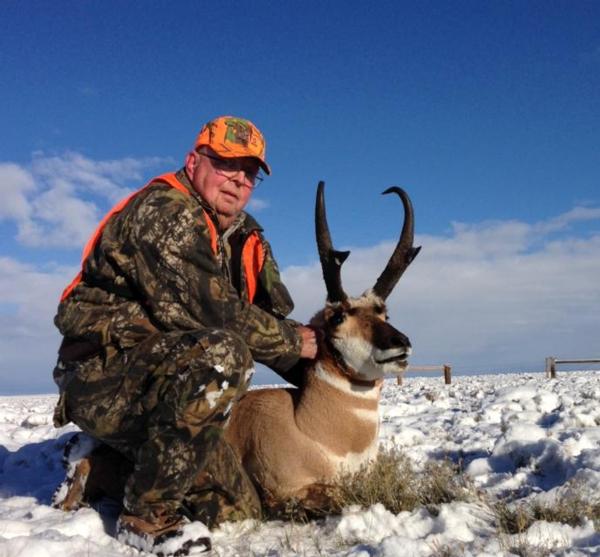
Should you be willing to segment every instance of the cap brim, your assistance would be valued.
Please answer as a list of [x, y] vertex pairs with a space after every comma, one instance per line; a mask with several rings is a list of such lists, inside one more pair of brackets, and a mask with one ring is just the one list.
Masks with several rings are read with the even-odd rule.
[[[271, 175], [271, 170], [269, 165], [263, 160], [259, 157], [255, 155], [247, 153], [233, 152], [227, 149], [219, 149], [218, 146], [206, 144], [216, 155], [223, 158], [231, 158], [250, 157], [254, 158], [258, 161], [261, 168], [267, 175]], [[199, 144], [201, 145], [196, 145], [196, 149], [205, 145], [205, 144]]]
[[271, 170], [268, 164], [264, 161], [263, 160], [256, 157], [258, 159], [260, 167], [262, 168], [267, 175], [271, 175]]

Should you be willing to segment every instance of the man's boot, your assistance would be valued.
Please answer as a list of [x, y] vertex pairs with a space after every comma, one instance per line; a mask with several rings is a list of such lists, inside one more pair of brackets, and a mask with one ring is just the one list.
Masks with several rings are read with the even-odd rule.
[[74, 511], [84, 506], [88, 506], [103, 497], [107, 497], [121, 503], [123, 496], [125, 482], [132, 469], [131, 463], [117, 451], [90, 436], [83, 433], [77, 433], [66, 443], [63, 458], [63, 465], [66, 471], [66, 477], [54, 493], [51, 504], [55, 508], [67, 511]]
[[147, 517], [128, 514], [124, 511], [118, 519], [116, 529], [116, 538], [120, 542], [142, 551], [152, 553], [160, 557], [187, 555], [193, 547], [194, 553], [211, 550], [211, 539], [209, 529], [202, 522], [191, 522], [183, 516], [166, 514], [162, 515], [153, 514]]

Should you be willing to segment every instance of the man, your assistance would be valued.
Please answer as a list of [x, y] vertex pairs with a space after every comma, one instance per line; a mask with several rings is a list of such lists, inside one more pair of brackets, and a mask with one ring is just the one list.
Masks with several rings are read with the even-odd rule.
[[[82, 271], [64, 291], [55, 322], [64, 337], [54, 375], [61, 394], [55, 415], [57, 426], [72, 421], [95, 439], [126, 456], [133, 465], [125, 486], [124, 508], [117, 524], [117, 538], [132, 546], [161, 554], [184, 554], [190, 546], [210, 545], [206, 528], [185, 519], [189, 494], [210, 491], [208, 484], [218, 475], [210, 463], [211, 455], [218, 455], [216, 468], [225, 465], [235, 467], [220, 435], [233, 403], [245, 391], [253, 370], [253, 360], [263, 363], [290, 380], [293, 367], [303, 358], [315, 358], [317, 344], [313, 330], [285, 319], [294, 307], [260, 227], [244, 210], [263, 172], [270, 174], [263, 135], [250, 121], [226, 116], [217, 118], [203, 127], [181, 170], [155, 179], [115, 207], [102, 222], [84, 250]], [[206, 499], [214, 506], [216, 498], [200, 499], [191, 501], [201, 508]], [[206, 516], [197, 507], [192, 517]]]

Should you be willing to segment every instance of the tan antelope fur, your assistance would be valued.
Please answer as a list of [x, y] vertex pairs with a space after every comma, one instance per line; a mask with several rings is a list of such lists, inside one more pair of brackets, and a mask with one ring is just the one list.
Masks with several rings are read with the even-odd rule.
[[379, 401], [384, 374], [400, 374], [406, 367], [411, 348], [410, 340], [388, 323], [385, 300], [420, 248], [413, 248], [414, 220], [411, 203], [406, 193], [399, 188], [391, 188], [384, 193], [396, 192], [402, 199], [405, 215], [401, 237], [389, 262], [373, 288], [356, 298], [347, 297], [341, 285], [340, 269], [349, 252], [339, 252], [333, 249], [326, 219], [324, 201], [324, 184], [320, 181], [317, 193], [316, 216], [317, 242], [328, 295], [326, 306], [312, 318], [311, 325], [318, 331], [319, 345], [317, 358], [307, 366], [300, 388], [274, 388], [249, 391], [234, 408], [225, 435], [263, 496], [272, 502], [294, 498], [309, 505], [320, 504], [319, 498], [339, 473], [356, 471], [374, 458], [378, 450]]

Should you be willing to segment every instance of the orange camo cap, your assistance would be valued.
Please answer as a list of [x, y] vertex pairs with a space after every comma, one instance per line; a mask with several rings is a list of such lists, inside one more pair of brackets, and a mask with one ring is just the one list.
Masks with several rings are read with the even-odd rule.
[[271, 170], [265, 159], [266, 144], [263, 135], [253, 123], [246, 119], [230, 116], [221, 116], [204, 125], [196, 139], [194, 146], [195, 150], [204, 145], [208, 146], [218, 155], [224, 158], [247, 157], [258, 158], [261, 168], [270, 176]]

